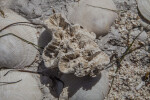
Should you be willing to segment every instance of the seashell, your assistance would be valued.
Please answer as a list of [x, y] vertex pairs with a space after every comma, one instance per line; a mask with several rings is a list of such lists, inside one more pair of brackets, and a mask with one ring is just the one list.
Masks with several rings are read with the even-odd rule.
[[94, 42], [94, 40], [96, 37], [96, 36], [93, 32], [89, 32], [81, 27], [80, 25], [74, 25], [72, 26], [68, 23], [65, 20], [60, 14], [53, 14], [49, 19], [45, 21], [45, 23], [52, 32], [52, 39], [51, 41], [45, 48], [42, 55], [44, 60], [45, 66], [51, 68], [58, 67], [61, 72], [64, 73], [74, 73], [76, 76], [81, 77], [88, 75], [93, 76], [95, 76], [99, 70], [101, 70], [105, 65], [109, 63], [110, 60], [107, 54], [100, 50], [99, 46]]
[[[31, 64], [35, 59], [37, 52], [37, 50], [31, 45], [14, 36], [10, 35], [6, 35], [8, 36], [2, 37], [0, 39], [0, 67], [17, 68], [22, 68]], [[0, 34], [0, 36], [8, 33], [12, 33], [20, 37], [37, 45], [36, 29], [30, 26], [20, 25], [15, 25], [3, 30]], [[14, 12], [8, 9], [6, 9], [4, 10], [5, 16], [5, 18], [4, 18], [0, 16], [0, 29], [1, 29], [10, 24], [17, 22], [28, 22], [27, 20]]]
[[[70, 22], [75, 24], [79, 24], [88, 30], [88, 31], [96, 33], [97, 37], [102, 36], [107, 34], [110, 28], [110, 27], [113, 23], [117, 17], [117, 13], [114, 12], [107, 9], [115, 10], [116, 10], [116, 8], [114, 2], [111, 0], [80, 0], [79, 3], [77, 3], [71, 7], [69, 7], [68, 12], [68, 13], [67, 17]], [[98, 7], [102, 7], [102, 8], [98, 8]], [[107, 8], [105, 9], [101, 9], [103, 8]]]
[[[108, 76], [106, 71], [102, 71], [100, 76], [99, 76], [92, 78], [87, 76], [85, 77], [80, 78], [70, 74], [63, 75], [61, 78], [61, 80], [63, 80], [65, 84], [65, 87], [62, 92], [58, 88], [58, 92], [62, 94], [63, 92], [64, 96], [60, 95], [62, 96], [59, 98], [65, 98], [65, 96], [68, 96], [69, 100], [104, 100], [104, 99], [107, 94], [109, 89], [109, 85]], [[61, 87], [61, 84], [57, 85], [60, 86], [57, 88]]]
[[146, 20], [150, 21], [150, 0], [137, 0], [138, 8], [141, 14]]
[[[40, 89], [38, 81], [36, 78], [36, 76], [31, 75], [33, 74], [28, 73], [16, 72], [17, 71], [9, 72], [6, 76], [2, 76], [8, 71], [10, 70], [1, 70], [0, 73], [0, 82], [17, 82], [17, 83], [10, 84], [0, 83], [0, 96], [1, 100], [43, 100], [43, 94]], [[17, 81], [21, 80], [22, 81], [18, 82]]]

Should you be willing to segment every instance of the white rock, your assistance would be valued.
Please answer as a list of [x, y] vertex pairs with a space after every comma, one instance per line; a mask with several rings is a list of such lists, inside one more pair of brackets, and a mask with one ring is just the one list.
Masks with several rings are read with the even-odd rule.
[[9, 70], [4, 70], [0, 71], [0, 82], [15, 82], [19, 80], [23, 80], [17, 83], [11, 84], [6, 84], [0, 83], [1, 87], [0, 85], [0, 100], [42, 100], [43, 96], [43, 95], [39, 87], [38, 81], [31, 75], [33, 74], [28, 73], [14, 72], [14, 71], [9, 73], [5, 76], [2, 76]]
[[[37, 32], [36, 28], [32, 27], [28, 24], [24, 25], [20, 24], [22, 25], [15, 24], [7, 28], [1, 32], [0, 31], [0, 36], [5, 35], [7, 36], [5, 36], [0, 38], [0, 67], [17, 68], [23, 68], [30, 65], [34, 61], [37, 54], [37, 49], [30, 44], [20, 39], [18, 39], [21, 38], [34, 44], [37, 45], [37, 38], [36, 34]], [[0, 29], [1, 29], [11, 24], [18, 22], [29, 22], [29, 21], [16, 13], [9, 9], [4, 9], [5, 17], [0, 16]], [[16, 35], [20, 38], [15, 37], [16, 36], [10, 35], [6, 35], [7, 33], [11, 33]]]
[[[67, 17], [71, 23], [78, 24], [79, 24], [88, 30], [88, 31], [96, 33], [97, 37], [102, 35], [106, 35], [108, 32], [110, 27], [116, 18], [117, 18], [117, 14], [114, 12], [109, 10], [103, 9], [102, 8], [108, 8], [106, 9], [116, 10], [115, 4], [114, 4], [112, 0], [80, 0], [79, 3], [77, 3], [71, 7], [69, 8], [68, 17]], [[103, 7], [101, 8], [92, 7], [92, 6]], [[93, 5], [91, 6], [87, 6], [89, 5]]]
[[137, 2], [138, 8], [143, 17], [149, 21], [150, 23], [150, 0], [137, 0]]

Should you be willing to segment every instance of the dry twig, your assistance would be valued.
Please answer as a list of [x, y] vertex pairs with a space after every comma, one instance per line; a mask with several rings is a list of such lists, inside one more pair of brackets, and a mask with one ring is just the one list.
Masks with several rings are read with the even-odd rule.
[[0, 82], [1, 83], [2, 83], [0, 86], [10, 84], [14, 84], [19, 82], [23, 80], [21, 79], [15, 82]]
[[[142, 35], [140, 34], [144, 31], [141, 32], [135, 37], [130, 45], [129, 44], [126, 50], [121, 57], [117, 57], [116, 61], [117, 65], [117, 70], [116, 68], [115, 75], [117, 73], [121, 66], [121, 63], [125, 57], [127, 55], [138, 49], [139, 48], [137, 48], [133, 50], [131, 50], [131, 48], [135, 41], [139, 36], [140, 35]], [[109, 95], [111, 89], [114, 82], [115, 76], [113, 76], [113, 77], [110, 88], [108, 94]]]

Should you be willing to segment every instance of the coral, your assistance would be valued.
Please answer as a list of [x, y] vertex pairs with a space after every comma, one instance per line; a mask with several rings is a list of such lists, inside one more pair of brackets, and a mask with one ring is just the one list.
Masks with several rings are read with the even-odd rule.
[[43, 53], [43, 57], [46, 67], [52, 68], [57, 67], [58, 67], [61, 72], [64, 73], [74, 73], [76, 76], [81, 77], [88, 75], [93, 76], [95, 76], [105, 65], [109, 63], [110, 60], [109, 59], [108, 55], [101, 51], [99, 47], [94, 41], [94, 40], [96, 37], [95, 33], [91, 32], [89, 32], [81, 27], [80, 25], [71, 25], [67, 22], [65, 20], [60, 14], [53, 14], [49, 19], [45, 21], [45, 23], [52, 32], [52, 39], [50, 43], [46, 46]]

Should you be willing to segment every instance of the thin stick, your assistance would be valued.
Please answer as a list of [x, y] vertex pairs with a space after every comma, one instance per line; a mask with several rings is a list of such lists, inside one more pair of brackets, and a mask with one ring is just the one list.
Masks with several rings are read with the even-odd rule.
[[39, 25], [45, 28], [45, 29], [49, 29], [48, 28], [47, 26], [43, 24], [39, 24], [31, 22], [17, 22], [10, 24], [1, 29], [0, 32], [1, 32], [6, 29], [14, 25], [19, 25], [22, 24], [20, 25], [26, 24]]
[[[88, 4], [87, 5], [92, 7], [99, 8], [107, 10], [114, 12], [118, 14], [120, 12], [118, 10], [108, 9], [110, 8], [105, 8], [101, 7]], [[122, 11], [124, 10], [119, 10]]]
[[22, 79], [19, 80], [15, 82], [0, 82], [1, 83], [11, 84], [16, 83], [22, 81]]
[[3, 75], [6, 76], [9, 72], [14, 71], [25, 72], [29, 73], [38, 74], [49, 77], [51, 79], [54, 81], [54, 78], [59, 81], [63, 84], [63, 88], [65, 84], [64, 83], [62, 80], [55, 76], [52, 77], [52, 76], [47, 75], [42, 72], [38, 72], [40, 71], [36, 72], [27, 70], [22, 70], [18, 69], [20, 70], [10, 70], [5, 74]]
[[1, 85], [0, 86], [8, 84], [14, 84], [19, 82], [23, 80], [21, 79], [15, 82], [0, 82], [0, 83], [4, 83]]
[[1, 35], [0, 38], [4, 37], [5, 36], [11, 35], [16, 37], [27, 43], [37, 47], [39, 46], [35, 44], [24, 39], [12, 33], [6, 33], [8, 34]]
[[[23, 25], [30, 24], [35, 25], [39, 25], [43, 27], [47, 30], [48, 30], [48, 27], [47, 26], [43, 24], [38, 24], [40, 23], [36, 24], [38, 23], [28, 22], [16, 22], [11, 24], [10, 24], [1, 29], [0, 32], [1, 32], [6, 29], [12, 26], [17, 25]], [[8, 35], [12, 35], [18, 38], [27, 43], [32, 45], [34, 47], [39, 51], [36, 47], [37, 47], [41, 49], [45, 49], [41, 47], [40, 47], [37, 45], [35, 45], [35, 44], [20, 37], [12, 33], [8, 33], [6, 34], [5, 34], [1, 36], [0, 37], [0, 38]]]
[[3, 75], [6, 76], [9, 72], [13, 71], [26, 72], [30, 73], [39, 74], [43, 75], [43, 73], [41, 72], [37, 72], [26, 70], [8, 70], [10, 71], [6, 71], [8, 72]]
[[[1, 35], [0, 38], [1, 38], [5, 36], [11, 35], [18, 38], [19, 39], [28, 44], [30, 44], [35, 48], [39, 51], [38, 48], [42, 49], [45, 49], [41, 47], [40, 47], [37, 45], [33, 43], [22, 38], [12, 33], [6, 33], [8, 34]], [[36, 48], [36, 47], [37, 47], [37, 48]]]
[[[0, 30], [0, 32], [1, 32], [6, 29], [12, 26], [17, 25], [23, 25], [30, 24], [35, 25], [39, 25], [43, 27], [48, 30], [48, 27], [47, 26], [43, 24], [39, 24], [31, 22], [15, 22], [17, 23], [13, 23], [6, 26]], [[18, 38], [27, 43], [32, 45], [32, 46], [40, 48], [40, 49], [45, 49], [41, 47], [40, 47], [37, 45], [35, 45], [35, 44], [20, 37], [12, 33], [9, 33], [5, 34], [1, 36], [0, 37], [0, 38], [4, 36], [11, 35], [12, 35]], [[39, 50], [37, 48], [35, 49]]]

